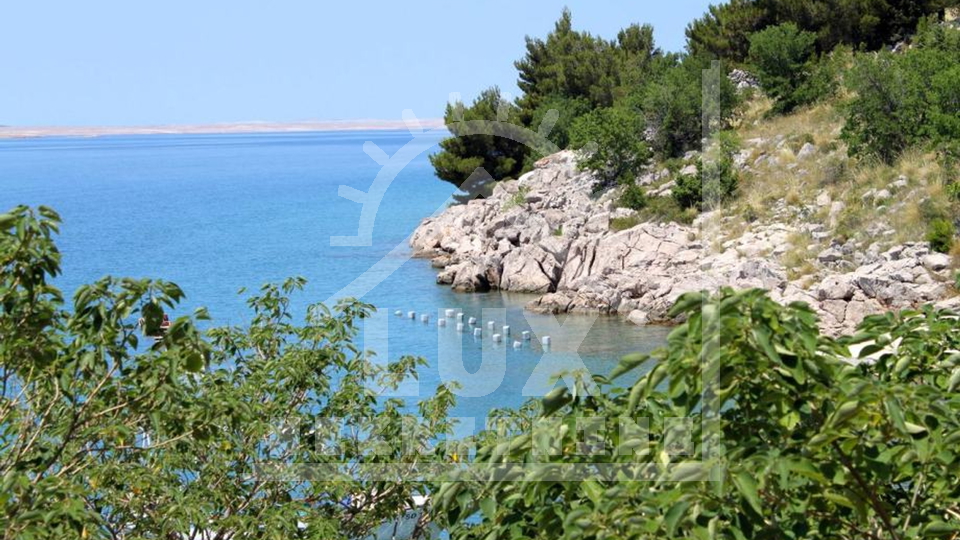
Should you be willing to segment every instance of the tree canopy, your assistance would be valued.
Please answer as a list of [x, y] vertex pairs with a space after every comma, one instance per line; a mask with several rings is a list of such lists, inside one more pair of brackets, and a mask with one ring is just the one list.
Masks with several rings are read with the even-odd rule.
[[[381, 478], [350, 472], [348, 465], [371, 455], [400, 462], [407, 456], [395, 442], [400, 439], [424, 449], [451, 428], [448, 412], [454, 397], [446, 386], [421, 403], [416, 415], [399, 400], [382, 398], [376, 390], [394, 388], [424, 362], [409, 356], [385, 367], [354, 345], [358, 321], [371, 313], [371, 306], [348, 300], [332, 308], [311, 306], [302, 324], [294, 323], [289, 296], [304, 285], [302, 278], [265, 286], [247, 299], [252, 318], [246, 325], [201, 330], [197, 323], [207, 320], [203, 311], [174, 318], [168, 329], [161, 330], [162, 313], [174, 311], [185, 293], [166, 281], [108, 277], [79, 288], [68, 306], [50, 280], [60, 273], [60, 255], [53, 240], [60, 219], [52, 209], [18, 207], [0, 217], [0, 529], [8, 539], [121, 538], [241, 538], [358, 538], [411, 513], [420, 537], [426, 532], [427, 517], [412, 505], [413, 496], [428, 492], [425, 483], [416, 481], [385, 483]], [[335, 418], [374, 436], [356, 439], [320, 429], [320, 420]], [[306, 472], [278, 482], [257, 471], [263, 466], [291, 472], [306, 466]], [[332, 464], [340, 471], [311, 482], [310, 468]], [[443, 459], [443, 454], [425, 452], [415, 458], [425, 462]]]

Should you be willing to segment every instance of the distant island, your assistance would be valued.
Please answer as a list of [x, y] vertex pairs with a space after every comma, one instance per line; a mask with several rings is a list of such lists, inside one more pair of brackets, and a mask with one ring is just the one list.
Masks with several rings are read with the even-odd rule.
[[[401, 120], [334, 120], [328, 121], [276, 122], [259, 121], [228, 123], [189, 125], [134, 126], [0, 126], [0, 139], [48, 137], [95, 137], [111, 135], [193, 134], [226, 134], [330, 131], [387, 130], [406, 129], [406, 124]], [[443, 119], [421, 119], [420, 124], [425, 130], [444, 126]]]

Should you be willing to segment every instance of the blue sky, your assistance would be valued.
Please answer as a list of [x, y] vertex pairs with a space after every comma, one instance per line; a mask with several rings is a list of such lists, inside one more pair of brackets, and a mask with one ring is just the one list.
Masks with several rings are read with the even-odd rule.
[[166, 0], [162, 2], [87, 0], [80, 2], [35, 0], [7, 2], [0, 8], [0, 124], [25, 126], [48, 125], [147, 125], [152, 124], [355, 119], [399, 119], [403, 109], [411, 108], [421, 118], [440, 117], [449, 92], [459, 92], [467, 99], [494, 83], [509, 92], [516, 93], [513, 61], [523, 55], [524, 35], [545, 36], [565, 5], [572, 10], [576, 27], [608, 38], [633, 21], [654, 24], [658, 43], [667, 50], [682, 50], [685, 24], [705, 11], [708, 0], [675, 0], [671, 2], [595, 0], [461, 0], [353, 1], [323, 2], [315, 0]]

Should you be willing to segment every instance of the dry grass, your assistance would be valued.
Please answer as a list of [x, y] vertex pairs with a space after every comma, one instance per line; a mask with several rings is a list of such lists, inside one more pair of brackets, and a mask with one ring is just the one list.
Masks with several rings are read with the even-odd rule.
[[[924, 241], [931, 216], [956, 214], [958, 205], [949, 203], [944, 187], [957, 180], [939, 162], [935, 154], [918, 150], [908, 151], [893, 165], [849, 157], [846, 144], [839, 138], [844, 121], [839, 101], [806, 107], [788, 116], [770, 116], [771, 100], [758, 96], [744, 105], [734, 125], [735, 135], [741, 141], [748, 170], [741, 173], [738, 197], [726, 203], [703, 225], [714, 232], [708, 236], [711, 248], [718, 250], [723, 243], [740, 237], [744, 232], [769, 223], [779, 222], [798, 227], [807, 223], [820, 223], [827, 233], [825, 240], [855, 241], [862, 248], [876, 242], [884, 249], [895, 243]], [[791, 236], [789, 249], [781, 258], [791, 279], [814, 277], [818, 270], [815, 254], [826, 246], [808, 234]], [[797, 153], [808, 141], [816, 145], [818, 151], [811, 157], [798, 160]], [[891, 192], [891, 198], [881, 201], [863, 195], [885, 189]], [[960, 269], [960, 245], [958, 241], [951, 254]], [[898, 188], [891, 185], [902, 176], [907, 177], [908, 185]], [[820, 194], [829, 195], [831, 204], [816, 203]], [[842, 210], [832, 214], [832, 203], [843, 202]], [[773, 158], [756, 165], [756, 160], [765, 155]], [[876, 235], [878, 229], [894, 231], [887, 235]]]
[[814, 254], [811, 248], [814, 244], [813, 239], [807, 234], [793, 233], [786, 238], [790, 247], [781, 257], [781, 263], [785, 266], [789, 280], [796, 280], [804, 276], [815, 274], [817, 272], [817, 268], [813, 260]]
[[[741, 123], [742, 127], [739, 132], [744, 139], [760, 138], [771, 139], [780, 135], [788, 137], [812, 136], [815, 145], [821, 146], [836, 140], [838, 134], [844, 123], [843, 114], [833, 103], [825, 103], [803, 108], [789, 115], [782, 116], [766, 117], [770, 107], [768, 100], [762, 100], [755, 109], [747, 109], [751, 111], [758, 111], [765, 107], [759, 118], [752, 121], [745, 121]], [[744, 116], [750, 116], [748, 111]]]
[[960, 242], [955, 242], [952, 247], [950, 253], [949, 253], [952, 259], [952, 263], [954, 268], [960, 268]]

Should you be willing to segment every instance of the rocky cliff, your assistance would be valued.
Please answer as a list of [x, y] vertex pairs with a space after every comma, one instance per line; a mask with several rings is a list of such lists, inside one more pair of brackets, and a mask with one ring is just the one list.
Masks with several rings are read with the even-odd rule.
[[436, 281], [466, 292], [500, 289], [540, 295], [526, 307], [537, 312], [593, 312], [624, 316], [636, 324], [669, 323], [668, 309], [681, 293], [729, 286], [737, 288], [765, 287], [778, 302], [808, 302], [820, 315], [824, 331], [834, 334], [850, 330], [867, 315], [936, 301], [951, 308], [959, 305], [948, 282], [950, 261], [947, 255], [931, 253], [925, 244], [914, 243], [858, 254], [858, 267], [830, 266], [830, 252], [821, 254], [822, 270], [816, 279], [791, 279], [781, 257], [789, 246], [792, 227], [782, 223], [759, 224], [733, 239], [722, 227], [702, 218], [690, 226], [673, 223], [641, 223], [624, 230], [613, 230], [610, 224], [621, 225], [633, 212], [615, 207], [616, 189], [595, 195], [593, 175], [577, 170], [575, 155], [567, 150], [539, 161], [535, 169], [517, 180], [498, 183], [491, 197], [452, 207], [437, 217], [424, 220], [410, 242], [417, 256], [431, 258], [440, 271]]

